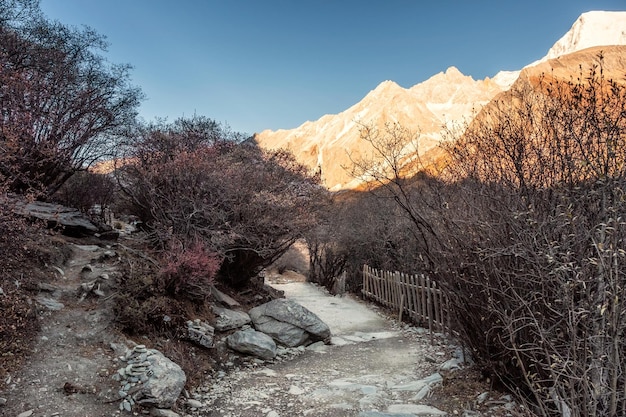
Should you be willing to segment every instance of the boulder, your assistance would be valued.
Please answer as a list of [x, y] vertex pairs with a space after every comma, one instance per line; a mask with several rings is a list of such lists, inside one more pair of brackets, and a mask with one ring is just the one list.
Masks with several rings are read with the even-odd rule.
[[249, 314], [256, 329], [270, 336], [278, 342], [289, 347], [293, 347], [311, 343], [311, 342], [322, 341], [326, 343], [330, 342], [331, 333], [328, 325], [312, 312], [294, 301], [286, 299], [276, 299], [252, 309]]
[[228, 309], [220, 307], [214, 306], [213, 309], [214, 314], [217, 316], [215, 324], [215, 329], [219, 331], [225, 331], [240, 328], [245, 325], [251, 323], [251, 318], [247, 313]]
[[17, 204], [15, 212], [23, 216], [32, 217], [46, 221], [51, 228], [58, 227], [62, 227], [65, 234], [76, 235], [93, 235], [100, 229], [95, 225], [77, 209], [67, 207], [57, 204], [35, 201], [24, 204], [25, 203]]
[[186, 376], [183, 370], [175, 363], [166, 357], [160, 352], [150, 348], [146, 353], [145, 360], [141, 365], [145, 364], [146, 369], [145, 374], [148, 378], [143, 384], [138, 392], [134, 393], [133, 397], [136, 403], [144, 405], [148, 405], [160, 408], [172, 408], [183, 389], [186, 382]]
[[232, 349], [239, 352], [253, 355], [265, 360], [273, 359], [276, 355], [276, 345], [274, 341], [270, 336], [252, 329], [247, 329], [235, 332], [227, 338], [227, 344]]
[[190, 320], [186, 322], [187, 326], [187, 337], [192, 341], [206, 348], [213, 348], [214, 328], [207, 323], [198, 319], [195, 320]]

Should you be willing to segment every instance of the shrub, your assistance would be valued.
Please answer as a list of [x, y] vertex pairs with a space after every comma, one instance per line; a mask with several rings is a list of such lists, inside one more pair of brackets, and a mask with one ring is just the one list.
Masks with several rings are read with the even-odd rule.
[[[538, 78], [521, 78], [507, 93], [483, 108], [466, 130], [445, 145], [447, 166], [436, 180], [424, 174], [410, 180], [401, 175], [404, 147], [398, 147], [397, 133], [408, 135], [403, 129], [389, 129], [386, 135], [372, 129], [365, 130], [364, 139], [374, 141], [391, 167], [380, 167], [357, 160], [357, 171], [378, 181], [377, 196], [394, 200], [408, 221], [405, 234], [413, 234], [416, 250], [425, 260], [416, 264], [442, 284], [451, 299], [459, 335], [484, 370], [512, 392], [539, 416], [614, 416], [626, 413], [625, 348], [626, 312], [626, 253], [623, 246], [626, 241], [626, 86], [604, 77], [605, 56], [598, 56], [598, 65], [575, 80], [560, 80], [548, 74]], [[622, 55], [618, 53], [610, 59], [618, 65]]]
[[165, 263], [160, 272], [160, 276], [158, 281], [159, 285], [163, 287], [165, 294], [179, 298], [186, 298], [198, 301], [204, 301], [210, 294], [210, 290], [221, 264], [221, 258], [216, 254], [209, 251], [201, 241], [195, 241], [187, 248], [182, 247], [182, 245], [176, 245], [169, 250], [165, 256]]
[[124, 254], [124, 258], [128, 260], [126, 267], [122, 270], [122, 277], [119, 282], [119, 290], [115, 296], [113, 309], [116, 321], [124, 331], [134, 334], [162, 336], [168, 338], [186, 337], [181, 332], [186, 328], [185, 324], [187, 320], [199, 317], [209, 320], [212, 316], [209, 304], [196, 301], [193, 294], [188, 295], [183, 290], [184, 286], [180, 286], [179, 294], [168, 293], [165, 286], [169, 281], [163, 281], [163, 266], [153, 259], [146, 256], [138, 256], [136, 252], [130, 251]]
[[282, 151], [266, 152], [249, 143], [239, 143], [207, 119], [197, 117], [188, 122], [180, 122], [167, 126], [147, 127], [129, 149], [129, 160], [135, 161], [118, 170], [118, 177], [128, 198], [130, 208], [148, 228], [154, 246], [163, 250], [174, 241], [200, 241], [223, 259], [218, 275], [233, 286], [243, 286], [263, 268], [268, 266], [278, 258], [299, 238], [316, 223], [316, 210], [325, 200], [325, 192], [300, 164], [289, 153]]
[[81, 171], [73, 175], [54, 195], [53, 199], [64, 205], [76, 208], [86, 213], [95, 206], [99, 206], [100, 210], [99, 214], [102, 216], [105, 210], [113, 201], [115, 189], [115, 184], [112, 178], [107, 175], [85, 171]]
[[445, 267], [437, 275], [452, 296], [461, 335], [484, 367], [543, 416], [611, 416], [622, 414], [626, 408], [626, 382], [622, 370], [626, 365], [622, 335], [626, 328], [626, 300], [622, 295], [626, 282], [626, 258], [623, 248], [626, 237], [626, 201], [623, 197], [626, 181], [626, 87], [603, 78], [601, 67], [575, 82], [551, 80], [549, 76], [517, 86], [499, 101], [487, 106], [463, 136], [449, 147], [452, 163], [448, 168], [451, 180], [448, 192], [447, 228], [439, 229], [442, 240], [449, 242], [441, 251], [441, 264]]

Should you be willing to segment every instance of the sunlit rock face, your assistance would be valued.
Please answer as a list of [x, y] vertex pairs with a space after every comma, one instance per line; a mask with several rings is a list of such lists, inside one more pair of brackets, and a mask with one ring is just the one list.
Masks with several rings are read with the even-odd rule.
[[[316, 121], [308, 121], [295, 129], [271, 131], [267, 130], [254, 136], [260, 146], [267, 149], [287, 148], [291, 150], [299, 161], [314, 171], [321, 169], [323, 184], [332, 191], [357, 188], [362, 184], [362, 180], [353, 178], [348, 171], [353, 161], [372, 154], [372, 149], [359, 137], [362, 125], [372, 125], [382, 127], [386, 123], [397, 123], [420, 134], [419, 153], [423, 155], [435, 154], [438, 143], [446, 138], [443, 127], [460, 126], [470, 122], [487, 103], [506, 90], [518, 79], [521, 71], [501, 71], [492, 78], [477, 80], [463, 74], [456, 67], [451, 67], [410, 88], [404, 88], [392, 81], [384, 81], [371, 91], [358, 103], [338, 114], [324, 116]], [[606, 45], [626, 45], [626, 12], [605, 12], [598, 11], [585, 13], [579, 17], [570, 30], [552, 47], [544, 58], [531, 64], [525, 68], [537, 66], [539, 72], [554, 70], [564, 74], [579, 74], [579, 64], [597, 60], [597, 50], [587, 48]], [[571, 57], [554, 60], [567, 54]], [[571, 55], [579, 50], [585, 53]], [[612, 60], [620, 59], [612, 54]], [[620, 68], [618, 63], [611, 68]]]

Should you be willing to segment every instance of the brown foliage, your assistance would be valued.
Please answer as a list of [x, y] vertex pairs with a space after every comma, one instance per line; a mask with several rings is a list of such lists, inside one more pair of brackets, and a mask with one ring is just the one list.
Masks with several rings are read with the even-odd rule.
[[623, 343], [626, 277], [624, 273], [626, 228], [624, 221], [626, 206], [623, 191], [626, 187], [626, 87], [603, 77], [600, 66], [577, 81], [539, 81], [539, 85], [520, 84], [501, 100], [488, 107], [460, 139], [448, 148], [453, 161], [448, 174], [455, 179], [446, 195], [448, 202], [448, 229], [441, 234], [452, 244], [444, 248], [442, 260], [449, 271], [438, 273], [454, 300], [461, 335], [484, 365], [521, 398], [533, 404], [539, 415], [612, 416], [626, 412]]
[[[407, 232], [414, 234], [415, 248], [427, 258], [421, 267], [447, 289], [456, 316], [458, 332], [484, 370], [495, 377], [540, 416], [613, 416], [626, 414], [626, 363], [624, 338], [626, 302], [626, 253], [623, 246], [626, 241], [626, 86], [603, 76], [603, 56], [598, 56], [598, 65], [575, 80], [561, 80], [554, 76], [520, 79], [512, 89], [484, 108], [462, 134], [446, 144], [447, 166], [436, 180], [425, 175], [409, 180], [401, 175], [402, 156], [394, 128], [384, 136], [366, 129], [364, 139], [377, 141], [379, 152], [388, 154], [388, 167], [357, 161], [357, 172], [369, 175], [381, 185], [375, 190], [380, 198], [391, 197], [409, 221]], [[408, 265], [414, 272], [420, 265]]]
[[243, 285], [262, 268], [269, 265], [287, 250], [291, 244], [315, 224], [315, 212], [324, 199], [324, 191], [302, 166], [288, 153], [283, 151], [267, 152], [249, 144], [236, 142], [216, 124], [208, 119], [197, 117], [189, 121], [181, 120], [172, 125], [147, 127], [130, 150], [129, 160], [136, 161], [118, 170], [118, 177], [129, 199], [132, 210], [146, 223], [156, 247], [167, 248], [172, 241], [189, 242], [200, 241], [211, 251], [224, 258], [219, 274], [234, 286]]

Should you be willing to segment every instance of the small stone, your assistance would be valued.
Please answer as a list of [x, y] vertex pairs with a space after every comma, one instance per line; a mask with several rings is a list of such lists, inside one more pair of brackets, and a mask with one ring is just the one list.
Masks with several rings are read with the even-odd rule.
[[127, 410], [125, 411], [130, 412], [132, 407], [129, 401], [128, 400], [124, 400], [122, 403], [124, 410]]
[[21, 413], [16, 416], [18, 417], [29, 417], [33, 415], [34, 409], [32, 409]]
[[203, 406], [202, 402], [192, 399], [188, 399], [187, 402], [187, 404], [189, 407], [198, 409], [203, 407]]
[[0, 406], [5, 406], [7, 403], [7, 399], [5, 398], [0, 397]]
[[289, 389], [289, 394], [294, 395], [302, 395], [304, 392], [305, 391], [301, 388], [295, 385], [292, 385]]
[[488, 399], [489, 393], [490, 392], [484, 392], [479, 395], [478, 395], [476, 400], [478, 404], [482, 404], [483, 403]]
[[153, 408], [150, 413], [152, 417], [179, 417], [181, 416], [177, 413], [169, 409], [165, 409]]
[[58, 301], [53, 298], [38, 296], [40, 297], [35, 297], [37, 302], [50, 310], [56, 311], [60, 310], [64, 308], [64, 304]]

